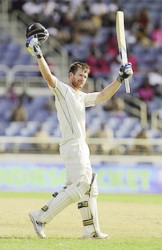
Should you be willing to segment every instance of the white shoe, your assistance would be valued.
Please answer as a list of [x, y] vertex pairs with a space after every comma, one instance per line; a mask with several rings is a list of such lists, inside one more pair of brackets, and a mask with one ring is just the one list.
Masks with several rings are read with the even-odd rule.
[[45, 239], [46, 237], [46, 236], [43, 229], [44, 229], [45, 224], [42, 223], [37, 221], [36, 218], [34, 210], [33, 212], [30, 212], [29, 215], [30, 219], [33, 224], [35, 232], [36, 232], [39, 237]]
[[86, 239], [105, 239], [111, 237], [109, 235], [101, 232], [99, 233], [93, 232], [95, 233], [92, 233], [88, 235], [85, 235], [81, 238]]
[[109, 235], [101, 232], [100, 230], [100, 232], [96, 232], [94, 226], [92, 225], [88, 225], [90, 226], [84, 226], [83, 229], [82, 238], [85, 239], [104, 239], [109, 237]]
[[92, 238], [101, 239], [105, 239], [111, 236], [109, 236], [109, 235], [101, 232], [97, 232], [99, 233], [95, 233]]

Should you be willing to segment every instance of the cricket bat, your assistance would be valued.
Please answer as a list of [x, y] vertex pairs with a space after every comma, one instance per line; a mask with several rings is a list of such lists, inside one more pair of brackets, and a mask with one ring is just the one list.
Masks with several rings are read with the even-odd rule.
[[[124, 19], [124, 12], [122, 11], [117, 11], [116, 18], [116, 28], [117, 40], [118, 44], [119, 52], [121, 58], [122, 64], [126, 64], [128, 61], [127, 54], [126, 41], [125, 36]], [[126, 93], [130, 93], [130, 89], [129, 80], [127, 79], [125, 79], [125, 83]]]

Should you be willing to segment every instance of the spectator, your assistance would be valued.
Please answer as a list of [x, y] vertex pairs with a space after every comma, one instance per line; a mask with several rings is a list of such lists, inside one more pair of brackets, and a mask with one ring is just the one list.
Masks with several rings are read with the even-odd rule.
[[152, 101], [154, 97], [155, 93], [153, 88], [154, 87], [150, 86], [148, 77], [147, 74], [144, 80], [143, 85], [138, 89], [137, 93], [137, 97], [143, 101], [147, 103], [148, 102]]
[[151, 24], [150, 20], [150, 16], [148, 10], [145, 8], [141, 8], [143, 9], [139, 9], [139, 11], [135, 17], [135, 20], [134, 20], [136, 24], [137, 25], [142, 28], [143, 28], [143, 30], [147, 33], [150, 29], [150, 24]]
[[100, 77], [107, 78], [108, 76], [109, 71], [110, 73], [110, 68], [106, 59], [102, 56], [100, 51], [97, 48], [93, 47], [92, 46], [89, 56], [87, 58], [86, 63], [90, 66], [91, 70], [90, 76], [96, 79]]
[[138, 59], [135, 54], [131, 53], [131, 51], [129, 51], [128, 54], [128, 61], [132, 63], [132, 67], [134, 72], [139, 72], [140, 71], [139, 66]]
[[36, 148], [39, 150], [46, 150], [50, 147], [49, 146], [47, 142], [48, 137], [49, 139], [49, 133], [44, 129], [42, 125], [41, 124], [38, 128], [38, 129], [35, 134], [35, 136], [37, 139], [39, 143], [37, 145], [36, 143]]
[[103, 142], [99, 144], [94, 145], [94, 144], [90, 146], [91, 152], [92, 152], [96, 154], [123, 154], [125, 152], [125, 148], [123, 146], [119, 146], [115, 144], [114, 143], [114, 131], [109, 127], [108, 123], [101, 123], [100, 128], [91, 136], [94, 138], [108, 139], [107, 140], [104, 144]]
[[106, 101], [104, 105], [103, 106], [103, 110], [105, 111], [116, 112], [123, 111], [124, 107], [124, 103], [122, 99], [120, 97], [114, 96], [111, 98], [111, 100]]
[[7, 91], [6, 95], [6, 99], [13, 102], [17, 100], [18, 97], [14, 89], [13, 85], [11, 85]]
[[39, 17], [39, 16], [43, 11], [43, 3], [42, 3], [37, 0], [29, 0], [31, 1], [27, 1], [23, 4], [22, 9], [26, 14], [34, 19], [35, 18]]
[[24, 91], [25, 92], [22, 92], [19, 96], [19, 100], [24, 106], [24, 104], [28, 104], [32, 102], [33, 98], [33, 97], [29, 95]]
[[116, 61], [116, 55], [118, 55], [118, 48], [116, 36], [113, 32], [110, 32], [107, 39], [107, 47], [105, 51], [105, 55], [107, 60], [108, 60], [111, 65], [112, 61]]
[[152, 46], [152, 42], [150, 36], [150, 32], [152, 28], [151, 25], [149, 13], [147, 9], [145, 8], [141, 8], [143, 9], [140, 9], [136, 16], [134, 18], [134, 24], [135, 32], [137, 40], [137, 42], [141, 44], [146, 47], [151, 46]]
[[108, 124], [106, 123], [101, 123], [101, 125], [99, 129], [91, 136], [94, 138], [98, 138], [107, 139], [107, 142], [106, 143], [102, 143], [94, 145], [93, 144], [93, 149], [91, 146], [91, 150], [97, 154], [109, 154], [112, 148], [113, 148], [113, 144], [111, 143], [113, 143], [114, 133], [112, 129], [108, 127]]
[[152, 71], [148, 73], [148, 77], [150, 85], [154, 88], [156, 96], [162, 97], [162, 75], [160, 71], [156, 69], [153, 69]]
[[151, 47], [152, 45], [152, 41], [150, 37], [148, 35], [145, 28], [141, 25], [140, 24], [137, 28], [136, 33], [137, 42], [143, 46], [146, 47]]
[[161, 46], [162, 44], [162, 28], [159, 22], [157, 23], [156, 23], [155, 27], [152, 32], [151, 34], [151, 38], [154, 45], [157, 46]]
[[11, 112], [10, 119], [11, 122], [16, 121], [23, 122], [27, 122], [27, 116], [26, 111], [21, 102], [18, 102], [14, 107]]
[[108, 4], [106, 3], [102, 0], [98, 0], [96, 1], [92, 3], [91, 2], [90, 11], [92, 15], [97, 15], [101, 16], [107, 13], [109, 10]]
[[49, 16], [53, 15], [53, 11], [55, 10], [57, 3], [56, 5], [55, 1], [51, 0], [44, 0], [42, 6], [43, 4], [43, 12], [44, 16], [48, 18]]
[[[146, 153], [150, 155], [152, 151], [152, 147], [151, 145], [147, 145], [147, 139], [149, 138], [146, 130], [144, 129], [142, 129], [136, 136], [135, 138], [135, 142], [132, 148], [130, 148], [129, 153], [132, 154], [145, 154], [146, 156]], [[144, 139], [143, 141], [144, 143], [141, 142], [141, 144], [139, 143], [139, 139]]]

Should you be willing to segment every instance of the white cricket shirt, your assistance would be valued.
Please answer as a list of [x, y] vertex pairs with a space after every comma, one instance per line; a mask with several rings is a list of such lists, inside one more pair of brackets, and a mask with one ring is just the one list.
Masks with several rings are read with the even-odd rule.
[[77, 91], [68, 85], [60, 81], [55, 77], [56, 81], [56, 86], [55, 88], [49, 87], [55, 97], [55, 102], [57, 111], [57, 115], [60, 126], [61, 133], [62, 135], [61, 144], [63, 144], [72, 139], [79, 139], [79, 138], [84, 140], [86, 139], [85, 120], [85, 107], [95, 106], [95, 101], [98, 94], [98, 92], [90, 93], [85, 93], [78, 90]]

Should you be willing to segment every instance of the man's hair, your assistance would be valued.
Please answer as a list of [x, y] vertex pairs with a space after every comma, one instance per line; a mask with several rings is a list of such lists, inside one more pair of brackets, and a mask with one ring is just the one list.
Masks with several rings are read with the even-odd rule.
[[81, 68], [83, 70], [87, 71], [89, 73], [90, 72], [90, 68], [88, 64], [80, 62], [74, 62], [74, 63], [70, 65], [69, 72], [70, 73], [71, 71], [74, 75], [76, 73], [79, 68]]

